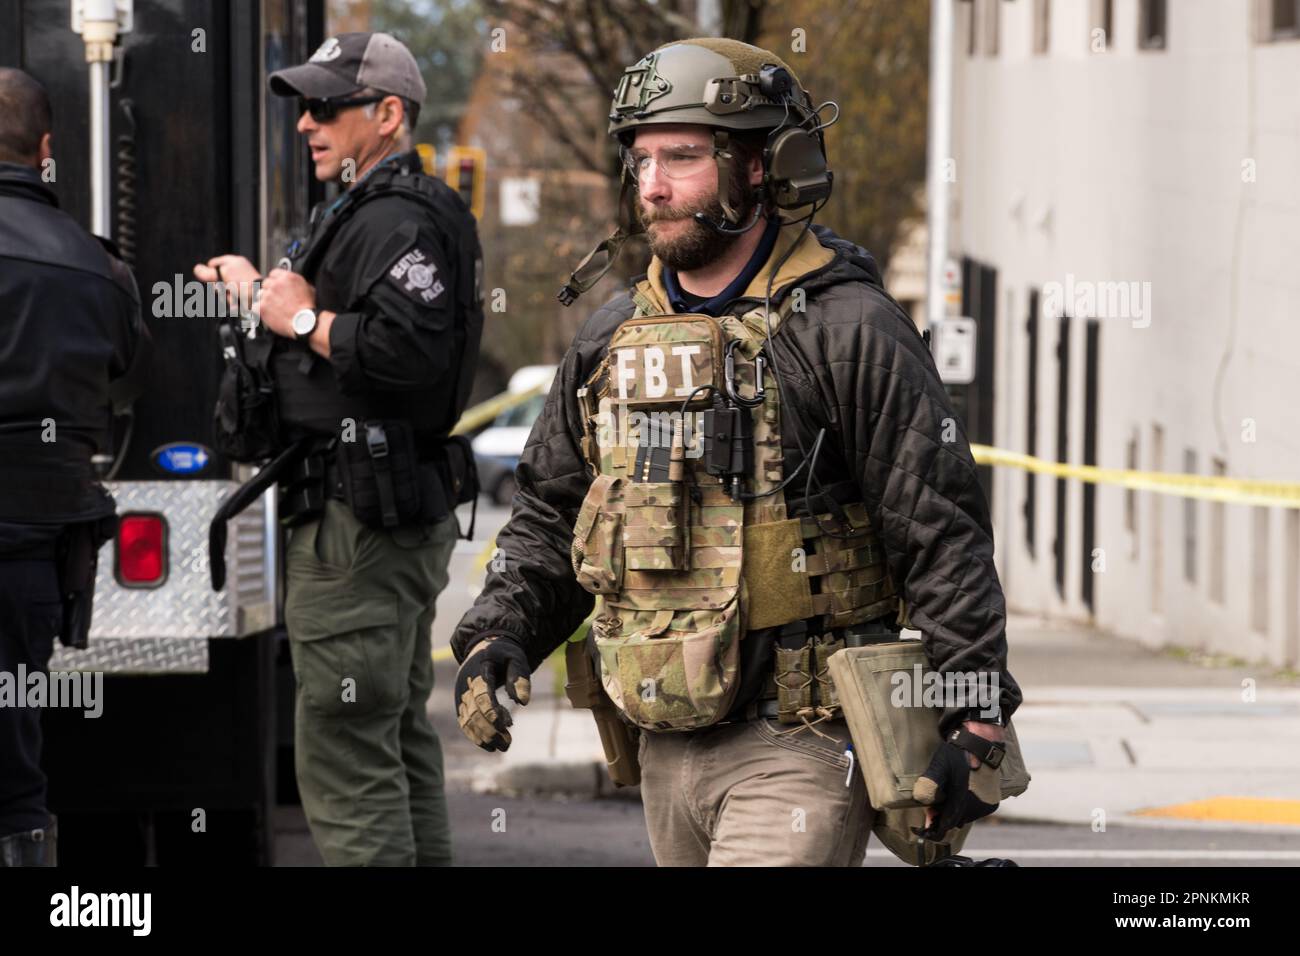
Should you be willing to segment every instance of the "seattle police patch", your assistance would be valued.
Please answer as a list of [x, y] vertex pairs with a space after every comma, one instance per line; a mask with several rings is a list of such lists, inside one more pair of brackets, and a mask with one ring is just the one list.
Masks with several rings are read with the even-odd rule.
[[438, 269], [431, 256], [417, 247], [411, 249], [396, 262], [388, 271], [388, 278], [410, 297], [425, 304], [433, 304], [445, 290], [443, 282], [437, 277]]

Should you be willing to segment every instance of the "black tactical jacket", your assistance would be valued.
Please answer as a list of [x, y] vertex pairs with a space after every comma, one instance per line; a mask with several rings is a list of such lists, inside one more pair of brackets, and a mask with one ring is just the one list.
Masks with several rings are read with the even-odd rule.
[[[277, 338], [272, 362], [282, 418], [291, 433], [336, 434], [343, 418], [397, 418], [411, 421], [419, 433], [446, 435], [455, 424], [467, 400], [477, 360], [482, 323], [480, 296], [481, 254], [474, 217], [457, 194], [439, 180], [422, 175], [418, 153], [410, 152], [381, 163], [339, 200], [320, 204], [313, 212], [311, 234], [292, 254], [294, 269], [315, 286], [316, 309], [337, 312], [330, 333], [330, 359], [317, 357], [304, 342]], [[404, 172], [420, 176], [428, 203], [389, 187]]]
[[90, 457], [109, 451], [112, 405], [124, 406], [137, 390], [150, 340], [142, 318], [136, 283], [127, 267], [58, 206], [57, 199], [33, 167], [0, 162], [0, 520], [61, 526], [112, 514], [112, 501], [96, 483]]
[[[912, 626], [920, 630], [929, 659], [938, 670], [1000, 672], [1002, 716], [1009, 717], [1021, 701], [1020, 689], [1006, 669], [1005, 602], [995, 566], [989, 512], [964, 431], [951, 407], [929, 351], [912, 321], [886, 292], [870, 253], [821, 227], [813, 227], [817, 240], [835, 254], [829, 263], [773, 291], [773, 309], [797, 288], [804, 289], [806, 309], [792, 312], [774, 333], [773, 344], [784, 384], [783, 405], [798, 403], [798, 417], [783, 409], [781, 426], [787, 475], [802, 459], [791, 432], [798, 422], [806, 449], [822, 425], [829, 431], [815, 470], [826, 492], [842, 502], [864, 501], [895, 581], [908, 602]], [[570, 555], [572, 528], [592, 477], [578, 449], [582, 430], [575, 392], [602, 358], [614, 329], [635, 311], [630, 293], [608, 302], [584, 324], [565, 356], [517, 468], [518, 489], [510, 521], [496, 538], [502, 553], [487, 574], [484, 589], [451, 640], [458, 660], [487, 634], [506, 634], [522, 644], [534, 669], [577, 628], [591, 610], [594, 598], [575, 581]], [[801, 478], [785, 491], [790, 516], [805, 514]], [[739, 298], [726, 311], [739, 315], [761, 304], [761, 299]], [[953, 708], [945, 712], [941, 729], [948, 730], [966, 714]], [[956, 423], [956, 441], [942, 441], [950, 423]]]

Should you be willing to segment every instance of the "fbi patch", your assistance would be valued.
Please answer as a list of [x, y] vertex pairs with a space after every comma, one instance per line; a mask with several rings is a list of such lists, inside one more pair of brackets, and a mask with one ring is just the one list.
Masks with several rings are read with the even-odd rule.
[[412, 248], [395, 263], [388, 271], [388, 278], [410, 297], [426, 304], [433, 304], [445, 290], [444, 283], [437, 277], [438, 269], [431, 256], [418, 248]]

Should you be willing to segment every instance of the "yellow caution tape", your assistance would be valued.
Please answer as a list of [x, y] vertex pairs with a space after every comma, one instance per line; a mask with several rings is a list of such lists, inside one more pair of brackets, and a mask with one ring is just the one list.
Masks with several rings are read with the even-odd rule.
[[982, 465], [1002, 465], [1063, 478], [1075, 478], [1085, 482], [1116, 485], [1135, 490], [1143, 490], [1178, 496], [1236, 504], [1300, 508], [1300, 482], [1281, 482], [1212, 476], [1151, 472], [1058, 463], [1019, 453], [984, 445], [972, 444], [971, 449], [976, 462]]
[[451, 434], [461, 434], [472, 431], [492, 421], [507, 409], [523, 403], [544, 392], [544, 386], [539, 384], [526, 390], [515, 393], [504, 393], [465, 410], [453, 429]]

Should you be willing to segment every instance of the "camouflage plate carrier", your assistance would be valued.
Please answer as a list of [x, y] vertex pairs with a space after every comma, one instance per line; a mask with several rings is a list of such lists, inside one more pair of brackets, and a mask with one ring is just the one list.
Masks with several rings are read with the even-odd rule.
[[[772, 493], [784, 478], [778, 388], [770, 370], [755, 362], [766, 339], [763, 307], [742, 315], [661, 314], [638, 292], [636, 313], [615, 330], [604, 358], [577, 393], [583, 417], [582, 451], [595, 477], [583, 503], [574, 530], [572, 561], [579, 584], [598, 597], [593, 632], [604, 688], [617, 708], [634, 724], [649, 731], [687, 731], [711, 725], [725, 718], [739, 690], [740, 643], [747, 631], [818, 617], [824, 631], [871, 621], [899, 610], [898, 599], [862, 503], [845, 506], [856, 533], [846, 538], [827, 535], [822, 527], [844, 535], [848, 530], [831, 516], [788, 518], [782, 492]], [[706, 471], [701, 410], [712, 407], [711, 388], [721, 389], [728, 342], [736, 358], [735, 379], [743, 395], [754, 395], [756, 366], [764, 384], [762, 403], [740, 414], [752, 416], [753, 466], [743, 501], [734, 500], [724, 479]], [[782, 721], [835, 716], [839, 708], [825, 662], [844, 642], [826, 637], [792, 650], [778, 649], [777, 681]]]

